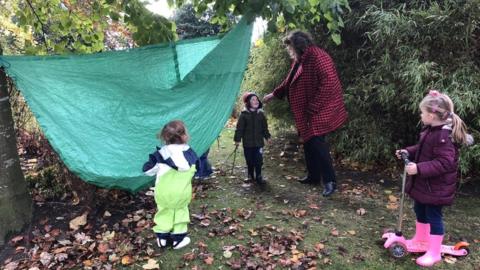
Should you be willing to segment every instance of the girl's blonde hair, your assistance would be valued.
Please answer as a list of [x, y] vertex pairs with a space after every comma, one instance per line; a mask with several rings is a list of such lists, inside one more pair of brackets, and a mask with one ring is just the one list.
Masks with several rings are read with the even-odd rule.
[[452, 126], [452, 137], [454, 142], [460, 144], [468, 145], [469, 144], [466, 125], [458, 115], [454, 113], [454, 105], [451, 99], [445, 94], [441, 93], [436, 90], [430, 90], [428, 94], [424, 97], [419, 106], [419, 107], [424, 109], [428, 112], [434, 114], [441, 120], [451, 124]]
[[182, 144], [186, 143], [186, 139], [187, 131], [185, 125], [182, 121], [178, 120], [174, 120], [166, 124], [162, 129], [157, 135], [157, 138], [164, 141], [166, 145], [171, 144]]

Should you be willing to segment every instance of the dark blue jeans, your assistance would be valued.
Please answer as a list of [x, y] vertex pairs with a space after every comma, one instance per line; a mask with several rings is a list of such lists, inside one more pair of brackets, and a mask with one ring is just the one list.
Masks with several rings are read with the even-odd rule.
[[415, 201], [414, 206], [414, 210], [416, 214], [417, 221], [421, 223], [430, 223], [430, 234], [435, 235], [443, 235], [444, 233], [443, 217], [442, 210], [443, 206], [432, 205], [419, 203], [420, 202]]
[[211, 166], [208, 160], [208, 156], [209, 150], [208, 150], [197, 160], [196, 164], [197, 170], [195, 174], [195, 177], [203, 178], [208, 177], [213, 173]]
[[333, 167], [329, 144], [325, 141], [325, 136], [315, 136], [311, 138], [311, 139], [304, 143], [304, 150], [306, 165], [308, 173], [308, 178], [315, 182], [319, 182], [321, 178], [324, 184], [330, 182], [336, 182], [336, 178], [335, 171]]
[[[244, 154], [247, 165], [248, 172], [248, 176], [254, 179], [258, 178], [261, 174], [263, 162], [263, 151], [262, 147], [244, 147]], [[254, 170], [256, 175], [254, 178]]]

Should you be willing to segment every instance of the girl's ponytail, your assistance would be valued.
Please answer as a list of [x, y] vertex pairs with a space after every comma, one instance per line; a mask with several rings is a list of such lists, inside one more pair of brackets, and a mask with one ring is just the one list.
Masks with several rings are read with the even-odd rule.
[[468, 145], [472, 143], [471, 141], [472, 139], [468, 136], [472, 137], [467, 133], [467, 128], [465, 124], [461, 118], [457, 115], [454, 113], [451, 114], [452, 124], [452, 135], [453, 141], [459, 144]]

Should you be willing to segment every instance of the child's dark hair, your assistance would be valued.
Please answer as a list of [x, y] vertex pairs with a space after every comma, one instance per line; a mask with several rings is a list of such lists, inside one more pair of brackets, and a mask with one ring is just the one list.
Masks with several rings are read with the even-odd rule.
[[165, 125], [162, 129], [157, 135], [157, 138], [165, 142], [165, 144], [182, 144], [186, 143], [185, 139], [185, 135], [187, 135], [187, 131], [184, 123], [180, 120], [173, 120]]
[[256, 97], [259, 103], [258, 109], [260, 109], [264, 106], [263, 105], [258, 95], [253, 92], [245, 92], [242, 98], [244, 102], [247, 109], [250, 109], [251, 107], [251, 99], [254, 97]]

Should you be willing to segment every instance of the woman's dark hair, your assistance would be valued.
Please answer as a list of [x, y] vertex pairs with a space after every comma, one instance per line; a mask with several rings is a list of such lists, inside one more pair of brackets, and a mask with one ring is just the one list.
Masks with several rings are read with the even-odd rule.
[[296, 30], [291, 32], [283, 39], [283, 43], [286, 45], [292, 46], [297, 54], [299, 56], [303, 55], [304, 52], [306, 48], [314, 44], [312, 36], [309, 33], [298, 30]]
[[157, 138], [163, 140], [167, 145], [170, 144], [182, 144], [186, 143], [184, 140], [184, 135], [188, 134], [187, 133], [186, 128], [183, 122], [179, 120], [175, 120], [166, 124], [161, 131], [157, 134]]

